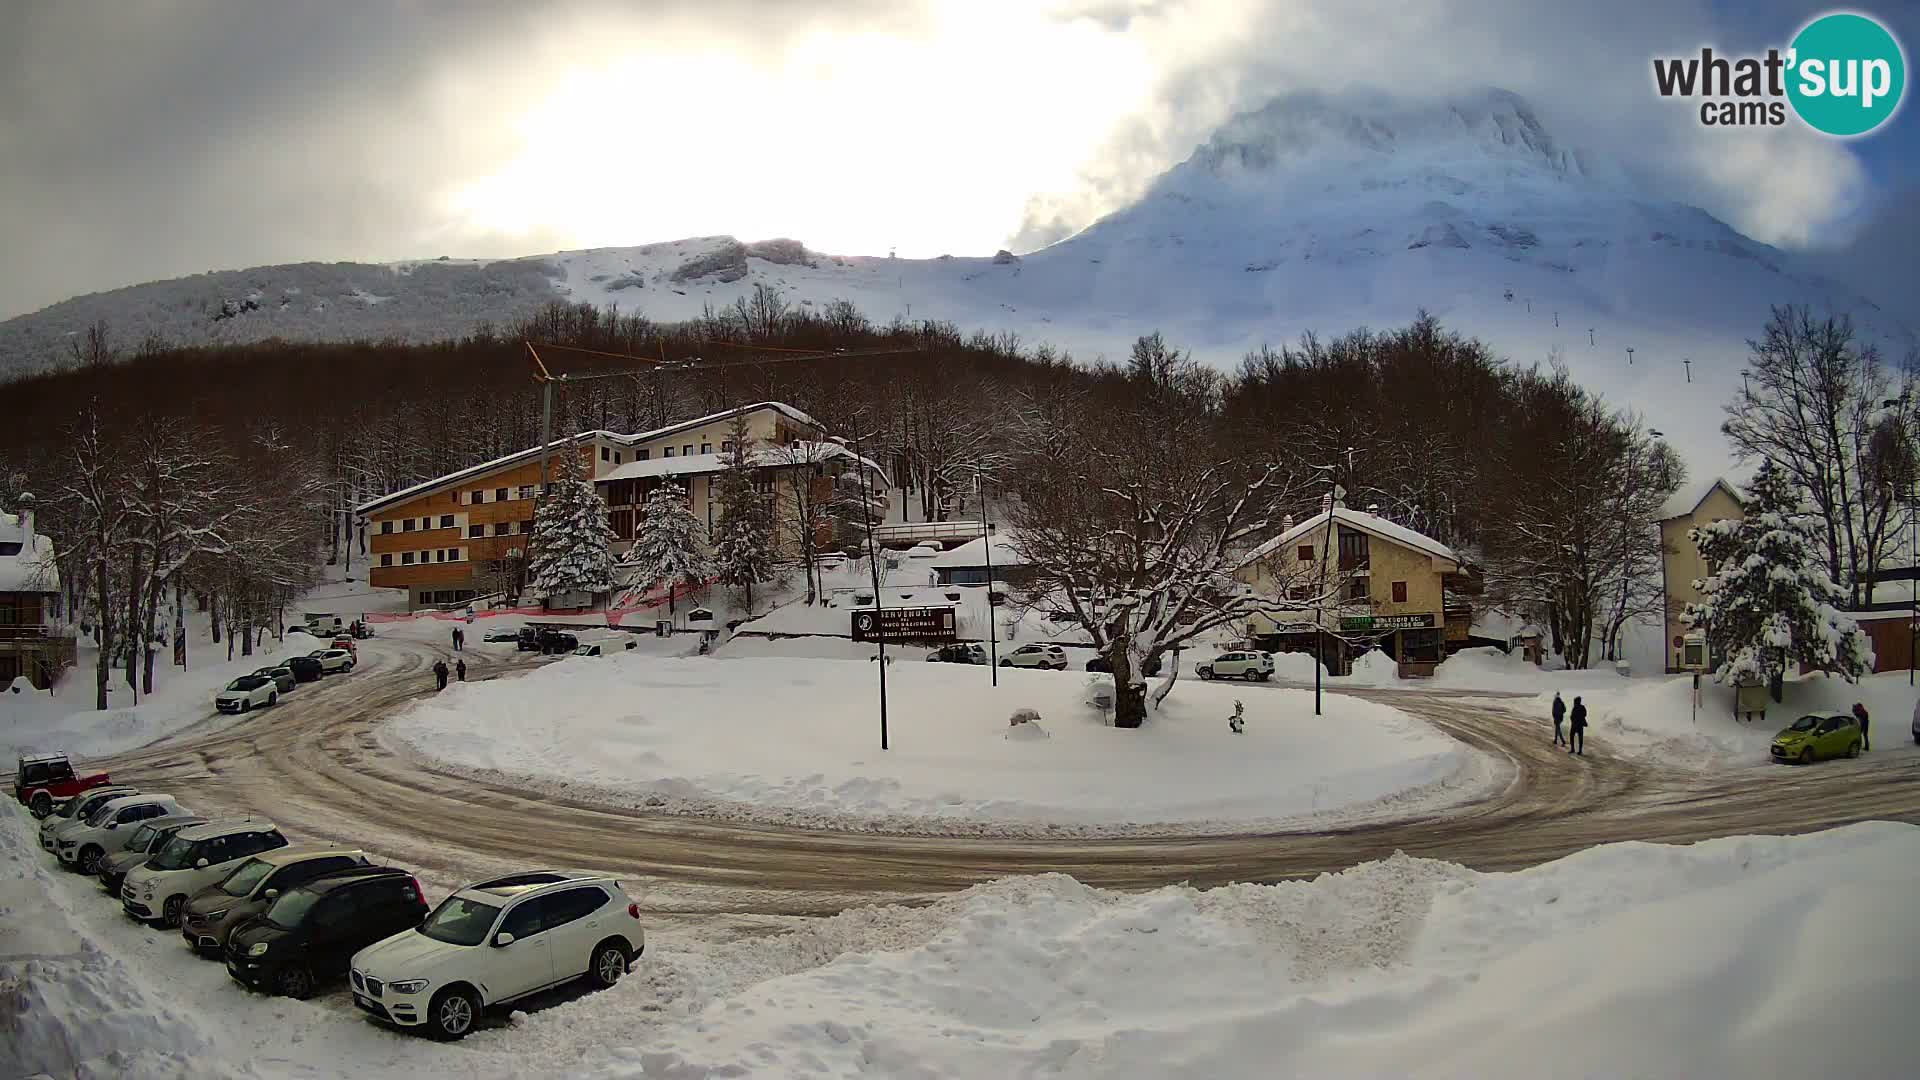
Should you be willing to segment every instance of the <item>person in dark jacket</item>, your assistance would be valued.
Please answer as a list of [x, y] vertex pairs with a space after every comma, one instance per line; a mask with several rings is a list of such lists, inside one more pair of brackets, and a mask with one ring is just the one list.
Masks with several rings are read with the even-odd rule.
[[1563, 732], [1563, 727], [1566, 711], [1566, 705], [1560, 694], [1556, 691], [1552, 704], [1552, 715], [1554, 730], [1554, 745], [1559, 746], [1567, 745]]
[[449, 670], [444, 661], [437, 661], [432, 669], [437, 681], [437, 689], [444, 690], [448, 683], [449, 677]]
[[467, 666], [463, 658], [456, 661], [455, 669], [458, 681], [465, 681], [467, 670]]
[[1569, 753], [1584, 756], [1584, 731], [1588, 725], [1587, 710], [1580, 697], [1576, 696], [1571, 711], [1571, 739]]
[[1863, 703], [1856, 702], [1852, 707], [1852, 712], [1859, 724], [1862, 735], [1862, 752], [1871, 750], [1869, 730], [1869, 714]]

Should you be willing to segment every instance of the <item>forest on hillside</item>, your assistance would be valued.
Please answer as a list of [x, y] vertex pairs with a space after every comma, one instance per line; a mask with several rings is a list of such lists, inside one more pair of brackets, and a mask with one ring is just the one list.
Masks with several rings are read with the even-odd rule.
[[[1018, 497], [1077, 454], [1080, 481], [1098, 489], [1103, 473], [1143, 475], [1178, 490], [1198, 465], [1244, 475], [1269, 468], [1287, 479], [1251, 523], [1271, 534], [1285, 516], [1312, 514], [1332, 483], [1348, 501], [1444, 541], [1477, 563], [1491, 602], [1542, 621], [1575, 663], [1612, 656], [1622, 624], [1659, 609], [1657, 509], [1684, 479], [1681, 461], [1633, 415], [1585, 391], [1554, 365], [1516, 364], [1424, 316], [1397, 330], [1359, 330], [1255, 351], [1235, 371], [1215, 371], [1150, 332], [1121, 360], [1086, 360], [937, 322], [873, 324], [848, 303], [799, 309], [767, 289], [693, 322], [671, 324], [555, 302], [522, 324], [433, 344], [272, 342], [217, 348], [121, 348], [115, 327], [95, 325], [66, 369], [5, 384], [9, 423], [0, 436], [0, 504], [35, 490], [44, 529], [56, 537], [77, 612], [106, 604], [138, 635], [156, 613], [123, 597], [191, 579], [194, 594], [245, 596], [234, 618], [299, 585], [303, 566], [334, 557], [351, 538], [352, 507], [367, 498], [536, 444], [542, 401], [528, 342], [554, 374], [626, 373], [554, 387], [554, 435], [599, 428], [632, 432], [758, 400], [784, 400], [864, 443], [929, 519], [966, 514], [977, 484]], [[122, 542], [145, 554], [148, 570], [129, 572], [96, 556]]]

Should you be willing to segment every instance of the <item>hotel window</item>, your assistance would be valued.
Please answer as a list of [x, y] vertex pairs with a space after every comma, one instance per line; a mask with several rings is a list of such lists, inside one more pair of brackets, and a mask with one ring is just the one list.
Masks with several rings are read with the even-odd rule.
[[1392, 599], [1394, 603], [1406, 603], [1408, 595], [1407, 582], [1403, 581], [1396, 581], [1392, 583], [1391, 590]]
[[702, 443], [700, 451], [703, 455], [712, 453], [712, 447], [710, 443]]
[[[434, 561], [445, 563], [445, 553], [444, 549], [439, 549], [432, 553], [435, 555]], [[424, 554], [423, 555], [423, 561], [426, 561]]]
[[686, 444], [682, 446], [681, 451], [682, 456], [691, 456], [693, 452], [693, 444]]
[[613, 463], [617, 465], [622, 464], [622, 452], [616, 451], [613, 456]]
[[1343, 530], [1339, 535], [1339, 564], [1341, 570], [1367, 569], [1369, 565], [1369, 536], [1364, 533]]
[[1300, 545], [1297, 549], [1297, 557], [1299, 562], [1311, 562], [1314, 558], [1314, 546], [1310, 545]]
[[380, 556], [380, 565], [383, 567], [389, 567], [393, 565], [393, 558], [391, 553], [385, 553]]
[[519, 498], [524, 500], [533, 499], [536, 495], [536, 485], [522, 485], [519, 489]]
[[470, 524], [468, 530], [468, 538], [474, 538], [483, 537], [485, 534], [485, 526], [482, 524]]
[[534, 522], [531, 518], [519, 522], [520, 527], [519, 531], [523, 534], [531, 534], [534, 527]]
[[471, 502], [474, 504], [483, 504], [486, 502], [485, 491], [481, 489], [477, 489], [472, 492]]
[[411, 565], [414, 561], [414, 552], [403, 552], [401, 558], [402, 565]]
[[455, 519], [454, 515], [449, 514], [447, 515], [442, 515], [440, 519], [440, 528], [452, 528], [455, 524]]
[[403, 532], [411, 532], [416, 530], [416, 520], [412, 518], [403, 519], [402, 526]]
[[668, 458], [675, 457], [675, 448], [668, 446], [663, 449], [663, 456]]
[[507, 522], [496, 522], [493, 526], [493, 536], [509, 535], [511, 528], [511, 523]]
[[609, 461], [611, 457], [611, 453], [609, 448], [605, 446], [600, 446], [599, 451], [600, 461], [605, 462]]
[[390, 520], [383, 520], [380, 524], [380, 532], [383, 534], [391, 534], [393, 530], [393, 522]]
[[635, 461], [649, 460], [650, 450], [642, 448], [636, 451]]
[[1351, 579], [1348, 592], [1348, 599], [1356, 601], [1368, 600], [1370, 596], [1369, 578], [1365, 576], [1357, 576]]
[[509, 499], [509, 488], [505, 487], [495, 488], [495, 501], [505, 501]]

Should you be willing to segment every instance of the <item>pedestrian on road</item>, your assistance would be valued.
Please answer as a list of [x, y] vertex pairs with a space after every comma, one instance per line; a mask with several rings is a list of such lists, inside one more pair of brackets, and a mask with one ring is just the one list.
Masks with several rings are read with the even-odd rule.
[[452, 644], [455, 651], [460, 651], [463, 643], [463, 638], [462, 629], [457, 626], [451, 630]]
[[1871, 750], [1869, 727], [1869, 714], [1863, 703], [1856, 702], [1852, 708], [1853, 715], [1857, 718], [1862, 734], [1862, 752]]
[[449, 674], [449, 669], [443, 660], [437, 660], [432, 670], [437, 681], [437, 690], [444, 690], [448, 684]]
[[456, 664], [456, 672], [458, 681], [464, 682], [466, 677], [467, 667], [463, 659], [459, 659]]
[[1580, 697], [1576, 695], [1571, 712], [1571, 732], [1570, 753], [1584, 756], [1584, 731], [1588, 725], [1587, 710]]
[[1566, 706], [1560, 694], [1556, 691], [1552, 704], [1552, 716], [1554, 728], [1554, 746], [1561, 746], [1568, 745], [1562, 731], [1566, 710]]

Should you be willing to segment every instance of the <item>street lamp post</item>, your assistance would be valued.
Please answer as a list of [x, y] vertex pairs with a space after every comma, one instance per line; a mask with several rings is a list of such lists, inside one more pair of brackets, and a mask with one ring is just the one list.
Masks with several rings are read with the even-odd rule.
[[997, 615], [995, 611], [994, 586], [991, 563], [991, 542], [990, 527], [982, 471], [976, 467], [976, 490], [982, 521], [982, 544], [987, 576], [987, 625], [989, 640], [991, 685], [997, 688]]
[[867, 472], [867, 459], [863, 449], [863, 436], [856, 435], [854, 448], [858, 461], [863, 497], [862, 517], [865, 524], [873, 591], [875, 639], [878, 647], [877, 664], [879, 675], [880, 745], [883, 750], [889, 749], [885, 639], [882, 617], [882, 596], [872, 518], [872, 500]]

